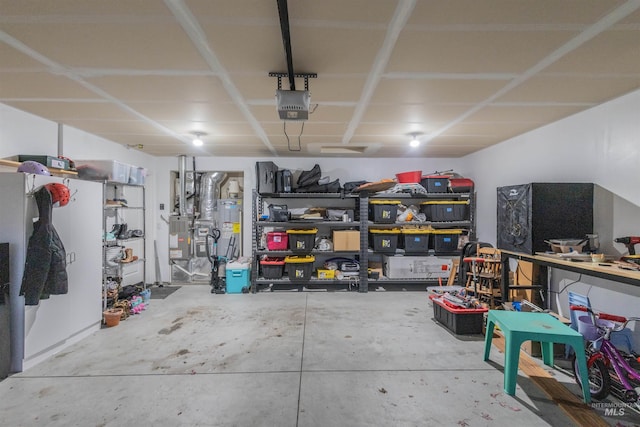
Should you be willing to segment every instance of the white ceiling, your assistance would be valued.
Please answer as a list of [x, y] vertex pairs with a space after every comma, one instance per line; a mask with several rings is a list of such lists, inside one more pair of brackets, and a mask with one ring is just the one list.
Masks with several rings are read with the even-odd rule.
[[[294, 73], [317, 73], [317, 78], [309, 80], [313, 112], [302, 128], [302, 122], [286, 122], [289, 144], [275, 108], [276, 80], [267, 73], [287, 71], [276, 0], [54, 0], [0, 0], [0, 101], [21, 110], [86, 131], [127, 146], [143, 145], [142, 151], [159, 156], [183, 154], [202, 156], [332, 156], [327, 152], [349, 150], [358, 156], [385, 157], [454, 157], [463, 156], [640, 88], [640, 0], [293, 0], [288, 3]], [[190, 144], [194, 132], [204, 132], [205, 146], [197, 148]], [[421, 145], [416, 150], [408, 147], [409, 133], [420, 133]], [[296, 90], [304, 89], [303, 79], [296, 79]], [[289, 89], [288, 80], [283, 78], [283, 89]]]

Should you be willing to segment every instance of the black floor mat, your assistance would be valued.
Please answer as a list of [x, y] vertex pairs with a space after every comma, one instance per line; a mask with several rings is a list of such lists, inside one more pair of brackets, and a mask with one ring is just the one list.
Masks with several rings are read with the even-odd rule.
[[153, 299], [164, 299], [182, 287], [180, 286], [163, 286], [161, 287], [153, 287], [149, 289], [151, 289], [151, 293], [150, 298]]

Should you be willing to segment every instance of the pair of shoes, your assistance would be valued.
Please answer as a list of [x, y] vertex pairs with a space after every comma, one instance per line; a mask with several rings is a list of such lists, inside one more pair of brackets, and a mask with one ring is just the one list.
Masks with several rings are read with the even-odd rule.
[[124, 240], [122, 239], [127, 239], [130, 237], [130, 233], [127, 229], [128, 227], [126, 223], [122, 224], [118, 235], [118, 239]]
[[127, 229], [129, 228], [128, 227], [126, 223], [122, 223], [124, 224], [114, 224], [112, 229], [111, 232], [118, 239], [123, 240], [128, 239], [132, 237], [132, 231]]
[[[125, 257], [119, 261], [122, 263], [129, 263], [133, 261], [134, 261], [134, 257], [132, 251], [134, 250], [131, 248], [125, 248], [124, 251]], [[136, 260], [138, 258], [136, 257], [135, 257]]]

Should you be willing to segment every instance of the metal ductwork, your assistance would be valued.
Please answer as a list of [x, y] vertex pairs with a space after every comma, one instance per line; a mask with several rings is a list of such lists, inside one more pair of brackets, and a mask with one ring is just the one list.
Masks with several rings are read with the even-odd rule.
[[186, 208], [186, 169], [187, 159], [186, 155], [179, 155], [179, 168], [178, 172], [179, 176], [179, 186], [180, 190], [179, 199], [179, 215], [184, 217], [187, 213]]
[[200, 179], [200, 200], [199, 211], [200, 215], [198, 219], [206, 221], [214, 221], [214, 214], [217, 209], [217, 203], [220, 196], [220, 184], [227, 176], [227, 174], [222, 172], [207, 172], [202, 175]]

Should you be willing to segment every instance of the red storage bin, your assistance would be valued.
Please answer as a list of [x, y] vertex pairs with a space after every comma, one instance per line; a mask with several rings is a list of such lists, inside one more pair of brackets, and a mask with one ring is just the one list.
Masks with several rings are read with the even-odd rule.
[[474, 183], [472, 179], [466, 178], [449, 178], [449, 188], [451, 192], [456, 193], [467, 193], [472, 192], [474, 188]]
[[434, 313], [434, 319], [445, 326], [448, 329], [457, 335], [482, 334], [483, 316], [489, 310], [486, 308], [470, 309], [448, 306], [442, 298], [432, 298]]
[[396, 176], [398, 183], [420, 183], [422, 176], [422, 171], [411, 171], [409, 172], [397, 173]]
[[282, 231], [267, 232], [267, 249], [275, 251], [283, 251], [288, 249], [288, 236], [286, 232]]
[[278, 279], [282, 278], [284, 270], [285, 263], [284, 258], [263, 258], [260, 262], [262, 273], [262, 277], [266, 279]]

